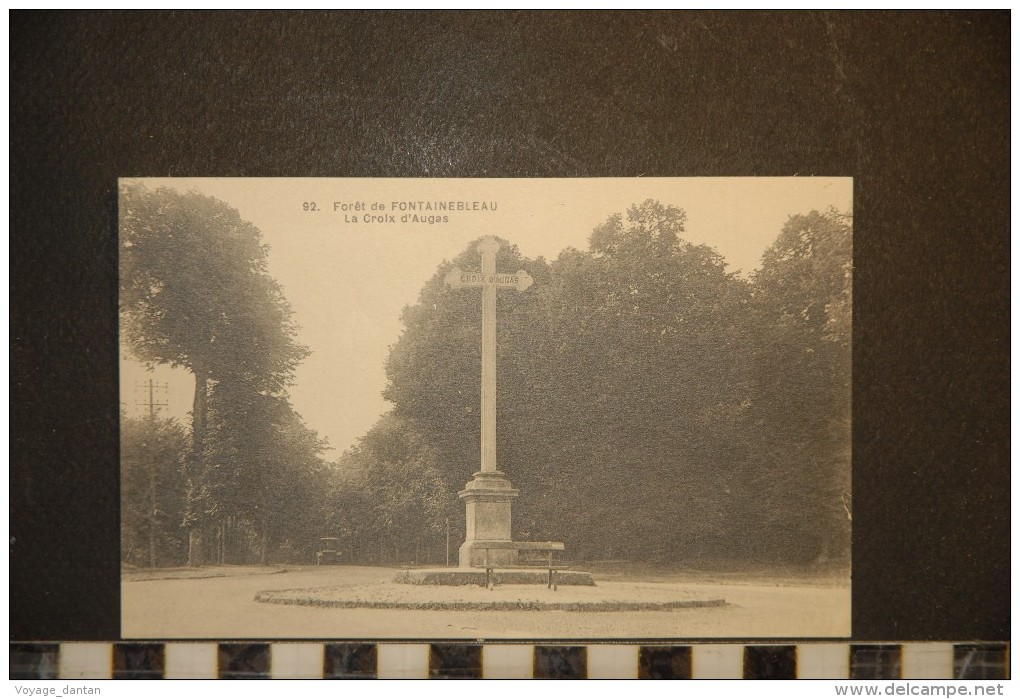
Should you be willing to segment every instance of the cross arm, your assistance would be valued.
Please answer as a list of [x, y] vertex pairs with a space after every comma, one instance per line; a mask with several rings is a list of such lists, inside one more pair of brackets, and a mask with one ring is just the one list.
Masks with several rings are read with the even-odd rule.
[[501, 273], [485, 274], [481, 272], [466, 272], [455, 266], [445, 276], [444, 281], [448, 286], [454, 289], [469, 287], [476, 287], [493, 286], [497, 288], [513, 288], [520, 292], [527, 290], [533, 283], [533, 279], [525, 270], [521, 269], [514, 273]]

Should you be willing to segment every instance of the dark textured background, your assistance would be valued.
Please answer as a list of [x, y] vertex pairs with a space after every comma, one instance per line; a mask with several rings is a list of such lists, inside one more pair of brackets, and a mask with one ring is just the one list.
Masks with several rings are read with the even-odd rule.
[[728, 13], [433, 14], [17, 13], [10, 14], [11, 263], [10, 636], [18, 640], [111, 640], [119, 637], [115, 191], [117, 176], [558, 176], [850, 175], [855, 177], [854, 440], [854, 639], [1009, 639], [1009, 13]]

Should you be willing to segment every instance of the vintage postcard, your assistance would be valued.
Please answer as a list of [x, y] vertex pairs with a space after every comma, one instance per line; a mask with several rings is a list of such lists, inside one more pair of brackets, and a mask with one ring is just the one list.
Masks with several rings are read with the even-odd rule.
[[123, 638], [576, 639], [843, 638], [850, 637], [852, 186], [850, 178], [472, 179], [122, 179], [119, 183], [121, 389], [121, 609]]

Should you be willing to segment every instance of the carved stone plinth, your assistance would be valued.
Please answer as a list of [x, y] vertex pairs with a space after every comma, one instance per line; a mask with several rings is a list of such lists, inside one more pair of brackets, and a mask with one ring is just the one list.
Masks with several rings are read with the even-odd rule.
[[[511, 542], [511, 502], [519, 493], [501, 471], [480, 471], [473, 474], [473, 478], [458, 495], [466, 504], [466, 538], [459, 551], [459, 566], [464, 567], [484, 565], [485, 557], [484, 544], [490, 542]], [[490, 550], [489, 559], [491, 564], [498, 567], [516, 565], [516, 551], [504, 550]]]

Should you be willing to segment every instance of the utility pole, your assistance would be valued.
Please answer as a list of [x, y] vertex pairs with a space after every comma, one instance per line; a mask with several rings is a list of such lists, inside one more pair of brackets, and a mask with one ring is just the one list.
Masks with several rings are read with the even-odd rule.
[[[149, 556], [149, 568], [157, 568], [158, 504], [156, 482], [156, 461], [155, 444], [151, 443], [148, 448], [149, 502], [148, 552]], [[156, 384], [151, 378], [139, 387], [147, 392], [147, 396], [144, 402], [147, 406], [152, 440], [155, 441], [157, 436], [156, 413], [159, 408], [167, 407], [168, 403], [165, 398], [161, 401], [156, 401], [156, 390], [162, 390], [166, 396], [168, 389], [168, 383]]]

